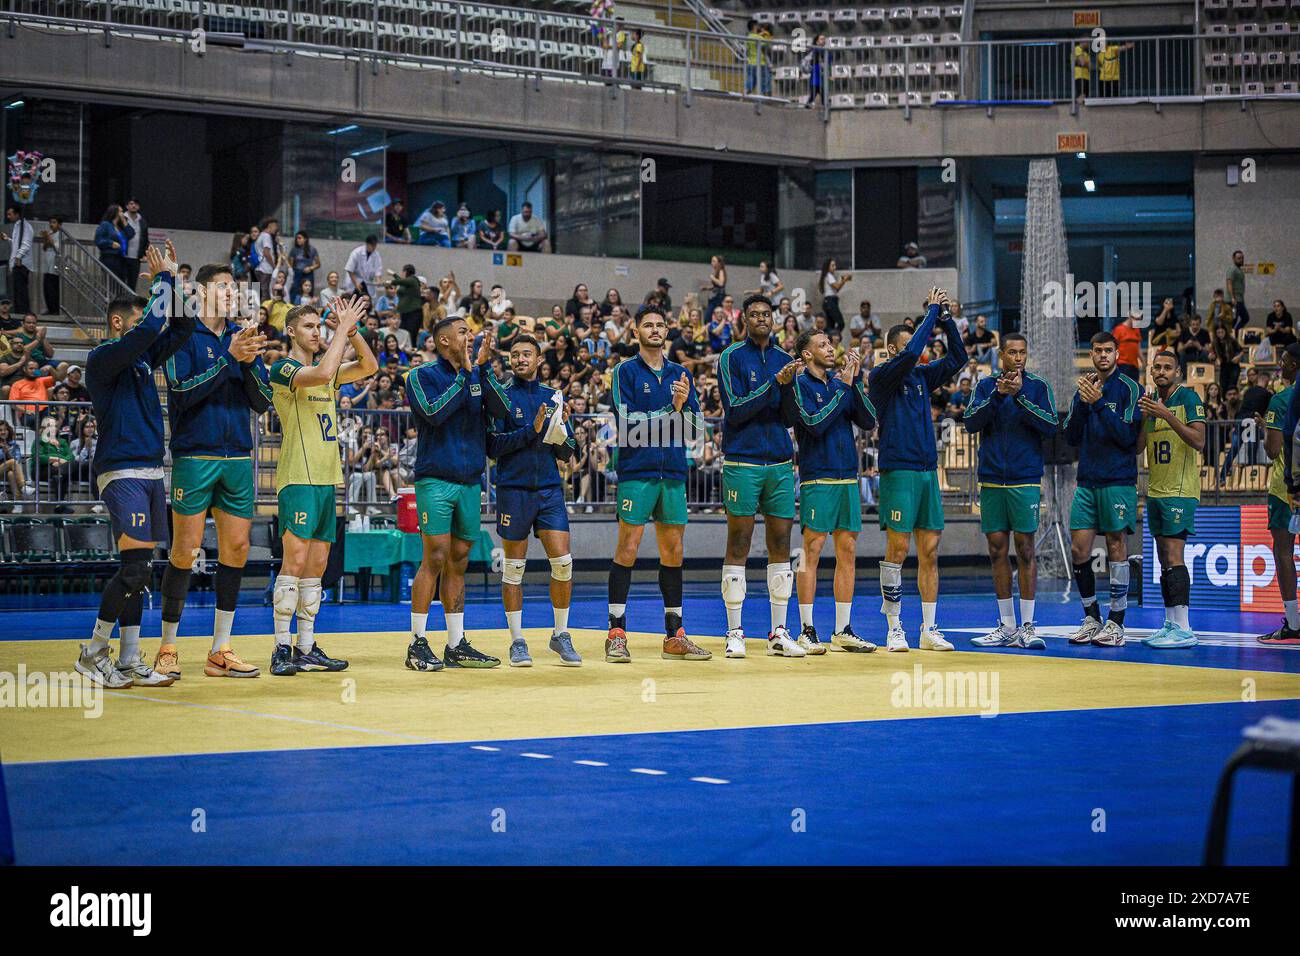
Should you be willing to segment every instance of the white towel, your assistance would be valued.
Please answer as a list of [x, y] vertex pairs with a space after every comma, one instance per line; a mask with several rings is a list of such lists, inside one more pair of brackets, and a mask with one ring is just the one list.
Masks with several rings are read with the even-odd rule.
[[563, 417], [564, 404], [558, 392], [554, 396], [556, 405], [551, 417], [543, 439], [545, 444], [558, 445], [564, 444], [568, 436]]

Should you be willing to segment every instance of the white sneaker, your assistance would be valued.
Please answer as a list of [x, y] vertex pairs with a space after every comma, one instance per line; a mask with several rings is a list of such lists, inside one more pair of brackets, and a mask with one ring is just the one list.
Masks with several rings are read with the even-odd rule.
[[742, 629], [737, 628], [729, 630], [726, 635], [726, 645], [725, 656], [728, 658], [742, 659], [746, 657], [745, 637]]
[[787, 628], [783, 625], [778, 625], [769, 636], [767, 643], [767, 655], [772, 656], [781, 656], [793, 658], [800, 658], [805, 657], [807, 653], [791, 635]]
[[886, 652], [908, 652], [910, 648], [907, 642], [904, 629], [900, 625], [889, 629], [886, 639]]
[[853, 630], [851, 625], [846, 625], [845, 629], [833, 634], [831, 640], [837, 646], [848, 652], [865, 653], [872, 653], [878, 648], [875, 644], [860, 637]]
[[1081, 625], [1068, 639], [1070, 644], [1077, 645], [1089, 644], [1093, 642], [1093, 638], [1102, 630], [1102, 623], [1089, 615], [1085, 617]]
[[1098, 633], [1092, 640], [1092, 645], [1111, 647], [1123, 646], [1126, 640], [1125, 631], [1122, 625], [1112, 621], [1107, 620]]
[[942, 651], [953, 651], [954, 647], [937, 628], [933, 626], [929, 628], [923, 628], [920, 635], [919, 646], [921, 650]]
[[79, 657], [75, 665], [75, 670], [99, 685], [113, 689], [121, 689], [131, 687], [133, 683], [132, 678], [118, 672], [114, 664], [109, 647], [103, 647], [92, 654], [88, 649], [88, 645], [81, 644]]
[[1026, 622], [1019, 628], [1014, 636], [1016, 640], [1015, 646], [1026, 649], [1037, 650], [1044, 650], [1046, 646], [1044, 639], [1036, 634], [1036, 625], [1032, 622]]
[[175, 678], [168, 675], [161, 674], [154, 670], [145, 660], [144, 653], [138, 650], [133, 658], [125, 659], [119, 659], [116, 665], [117, 673], [129, 679], [136, 686], [156, 687], [169, 686], [174, 683]]
[[809, 656], [822, 655], [827, 652], [827, 645], [820, 642], [815, 627], [810, 624], [803, 627], [797, 641]]
[[1008, 630], [1004, 623], [999, 623], [995, 629], [989, 634], [973, 638], [970, 644], [980, 647], [1006, 647], [1015, 646], [1016, 636], [1016, 628]]

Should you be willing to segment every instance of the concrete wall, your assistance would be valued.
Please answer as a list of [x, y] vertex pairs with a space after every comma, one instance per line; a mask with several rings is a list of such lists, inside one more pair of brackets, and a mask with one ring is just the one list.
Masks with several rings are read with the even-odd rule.
[[1275, 275], [1246, 274], [1246, 301], [1254, 325], [1262, 325], [1274, 299], [1284, 299], [1293, 313], [1300, 302], [1300, 232], [1295, 224], [1300, 221], [1300, 157], [1256, 154], [1255, 182], [1227, 186], [1227, 166], [1240, 166], [1244, 153], [1198, 157], [1194, 169], [1196, 288], [1197, 306], [1203, 310], [1210, 301], [1214, 288], [1223, 288], [1232, 251], [1242, 249], [1247, 265], [1268, 262], [1276, 263]]
[[[549, 311], [551, 304], [567, 301], [577, 283], [587, 283], [592, 297], [600, 301], [609, 287], [620, 289], [624, 301], [638, 303], [662, 275], [670, 280], [674, 305], [681, 304], [686, 293], [707, 282], [709, 264], [562, 255], [522, 254], [520, 266], [494, 265], [492, 252], [384, 244], [380, 249], [385, 268], [401, 269], [407, 262], [416, 266], [417, 272], [433, 282], [452, 269], [464, 293], [473, 279], [481, 279], [486, 289], [499, 282], [523, 314], [525, 309]], [[840, 296], [846, 316], [856, 311], [859, 299], [870, 298], [874, 311], [887, 318], [918, 314], [929, 288], [935, 285], [956, 290], [957, 274], [955, 269], [869, 270], [856, 272]], [[151, 236], [156, 242], [170, 236], [182, 260], [198, 268], [202, 263], [226, 260], [231, 236], [221, 233], [169, 229], [163, 224], [150, 224]], [[341, 270], [356, 243], [339, 240], [314, 241], [320, 252], [323, 272]], [[739, 302], [744, 290], [758, 285], [756, 268], [729, 266], [729, 289]], [[781, 272], [788, 290], [803, 286], [816, 306], [820, 300], [814, 295], [817, 273], [802, 269]], [[93, 234], [94, 224], [72, 224], [67, 227], [72, 235], [87, 241]]]

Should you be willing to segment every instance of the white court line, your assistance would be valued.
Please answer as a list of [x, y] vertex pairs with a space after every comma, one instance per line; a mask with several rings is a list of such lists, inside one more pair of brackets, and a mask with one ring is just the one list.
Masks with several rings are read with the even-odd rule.
[[609, 766], [608, 763], [590, 760], [576, 760], [572, 762], [578, 765], [580, 765], [595, 767], [605, 767]]
[[488, 752], [499, 752], [501, 748], [483, 745], [472, 745], [471, 749]]
[[644, 768], [631, 768], [630, 772], [639, 774], [650, 775], [667, 775], [666, 771]]
[[525, 752], [518, 755], [522, 757], [534, 759], [551, 759], [553, 755], [529, 752]]
[[722, 779], [709, 777], [692, 777], [690, 781], [716, 785], [724, 785], [729, 783], [730, 781]]

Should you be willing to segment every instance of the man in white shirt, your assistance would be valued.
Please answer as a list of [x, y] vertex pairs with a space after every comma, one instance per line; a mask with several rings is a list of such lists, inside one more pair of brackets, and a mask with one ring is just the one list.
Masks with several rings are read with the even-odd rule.
[[10, 291], [14, 312], [24, 314], [30, 311], [29, 282], [30, 274], [35, 268], [35, 235], [31, 222], [23, 218], [22, 207], [10, 204], [6, 211], [6, 220], [12, 227], [7, 237], [10, 242], [10, 252], [8, 260]]
[[268, 217], [259, 224], [260, 232], [256, 245], [259, 261], [256, 269], [260, 288], [259, 301], [265, 301], [271, 298], [272, 279], [278, 264], [281, 249], [278, 237], [278, 220]]
[[135, 292], [140, 270], [140, 261], [144, 250], [148, 248], [149, 240], [147, 222], [140, 212], [140, 205], [137, 199], [131, 198], [126, 204], [124, 216], [135, 232], [128, 241], [123, 257], [123, 265], [128, 286]]
[[540, 218], [533, 215], [532, 203], [526, 202], [521, 206], [521, 212], [512, 217], [508, 225], [509, 245], [510, 250], [549, 253], [551, 249], [548, 235], [544, 221]]
[[367, 236], [364, 243], [353, 249], [348, 258], [340, 287], [344, 293], [355, 292], [376, 301], [383, 284], [382, 279], [383, 268], [382, 259], [378, 251], [378, 237], [372, 234]]

